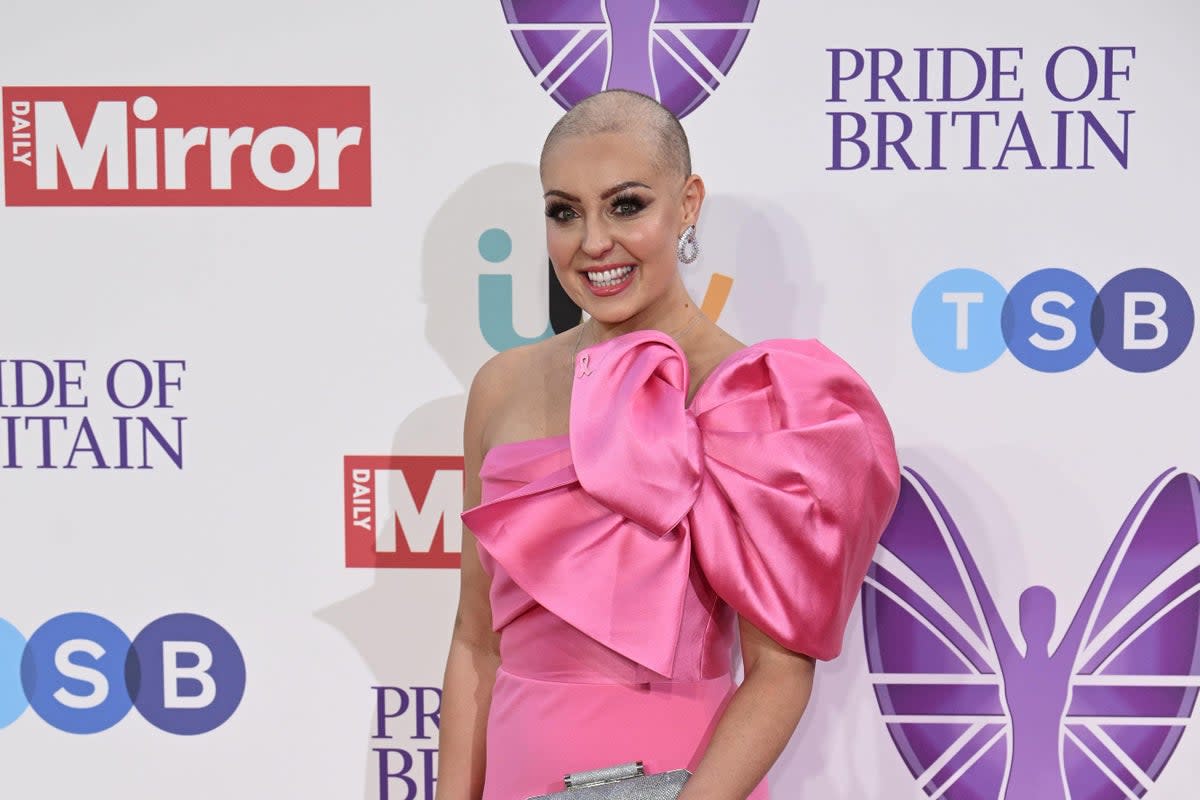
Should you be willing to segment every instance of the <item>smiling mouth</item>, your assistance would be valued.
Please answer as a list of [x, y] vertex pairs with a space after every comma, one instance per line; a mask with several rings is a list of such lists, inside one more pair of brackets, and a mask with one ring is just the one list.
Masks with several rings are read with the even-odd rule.
[[611, 268], [603, 270], [589, 271], [584, 273], [592, 286], [601, 287], [607, 287], [614, 286], [622, 282], [635, 268], [632, 264], [623, 266]]

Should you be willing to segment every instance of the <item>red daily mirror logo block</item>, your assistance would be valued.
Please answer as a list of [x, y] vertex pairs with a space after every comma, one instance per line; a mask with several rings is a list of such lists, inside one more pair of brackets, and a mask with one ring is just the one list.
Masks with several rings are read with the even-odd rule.
[[464, 461], [462, 456], [344, 456], [345, 531], [346, 566], [378, 568], [459, 568], [462, 544], [460, 515], [463, 509]]
[[369, 86], [291, 87], [6, 87], [2, 89], [5, 202], [6, 206], [366, 206], [371, 204], [370, 115]]

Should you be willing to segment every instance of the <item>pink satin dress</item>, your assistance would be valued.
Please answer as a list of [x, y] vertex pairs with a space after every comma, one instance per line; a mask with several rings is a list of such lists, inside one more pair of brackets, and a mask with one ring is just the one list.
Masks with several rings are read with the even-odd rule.
[[[898, 492], [898, 467], [891, 430], [872, 392], [851, 368], [816, 341], [771, 340], [731, 354], [710, 374], [687, 406], [688, 364], [676, 342], [658, 331], [637, 331], [583, 350], [577, 355], [568, 434], [495, 446], [481, 466], [482, 504], [463, 513], [491, 582], [490, 600], [501, 651], [488, 722], [484, 800], [517, 800], [562, 789], [563, 774], [641, 760], [649, 773], [696, 766], [734, 688], [731, 655], [738, 613], [792, 651], [827, 660], [839, 653], [846, 623], [879, 536], [892, 512]], [[768, 798], [765, 779], [749, 797]]]

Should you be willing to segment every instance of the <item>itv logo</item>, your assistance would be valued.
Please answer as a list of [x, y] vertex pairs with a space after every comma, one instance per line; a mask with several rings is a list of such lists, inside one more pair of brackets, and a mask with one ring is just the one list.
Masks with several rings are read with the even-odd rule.
[[[517, 332], [514, 317], [514, 278], [510, 272], [487, 272], [478, 276], [478, 318], [480, 331], [489, 346], [498, 352], [546, 339], [578, 325], [582, 318], [582, 311], [562, 288], [555, 274], [553, 264], [547, 260], [548, 281], [547, 312], [548, 321], [544, 330], [533, 336], [524, 336]], [[480, 257], [491, 266], [488, 270], [500, 268], [513, 254], [513, 241], [509, 232], [501, 228], [488, 228], [479, 235], [477, 246]], [[712, 273], [700, 305], [701, 311], [714, 321], [718, 319], [727, 301], [733, 285], [733, 278], [721, 273]]]

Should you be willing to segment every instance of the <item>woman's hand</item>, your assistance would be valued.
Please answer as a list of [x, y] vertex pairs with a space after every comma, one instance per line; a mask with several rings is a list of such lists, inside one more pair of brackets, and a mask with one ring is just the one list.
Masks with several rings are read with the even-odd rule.
[[739, 617], [744, 679], [725, 708], [695, 773], [679, 796], [679, 800], [744, 800], [766, 774], [790, 739], [807, 705], [812, 689], [815, 666], [813, 658], [787, 650], [743, 618]]

